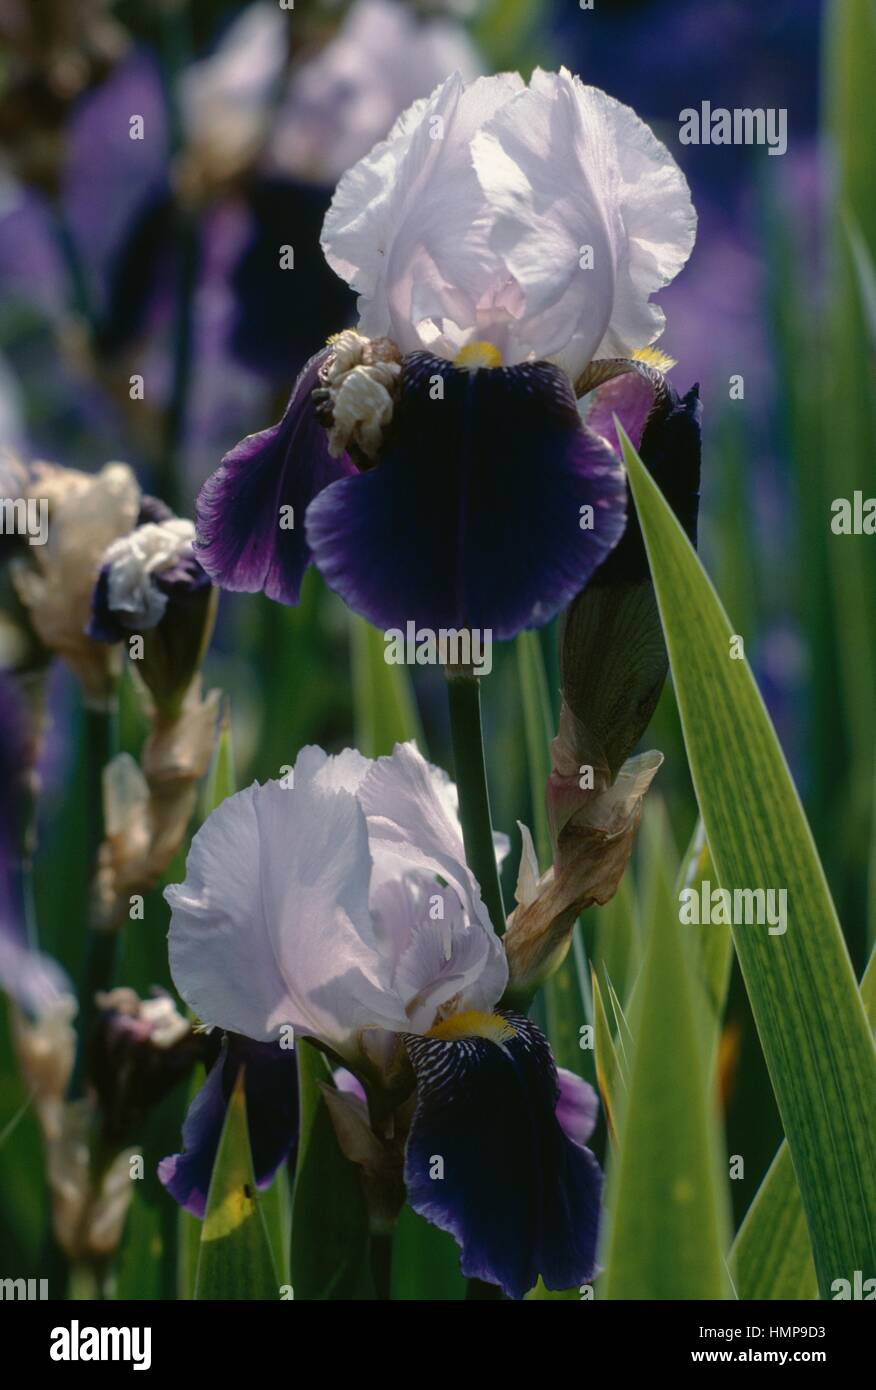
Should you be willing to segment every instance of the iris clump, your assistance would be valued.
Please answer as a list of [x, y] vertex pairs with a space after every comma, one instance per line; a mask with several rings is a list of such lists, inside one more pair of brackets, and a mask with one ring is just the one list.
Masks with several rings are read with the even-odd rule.
[[[867, 810], [872, 803], [873, 601], [862, 525], [830, 527], [837, 510], [859, 522], [873, 427], [866, 378], [875, 218], [866, 162], [876, 39], [869, 0], [774, 4], [760, 25], [734, 0], [717, 7], [628, 5], [594, 17], [540, 0], [344, 0], [283, 8], [274, 1], [164, 6], [157, 26], [132, 6], [41, 4], [2, 8], [0, 299], [0, 969], [4, 1024], [0, 1218], [15, 1275], [49, 1274], [50, 1296], [233, 1300], [862, 1298], [874, 1260], [872, 965], [865, 973]], [[761, 102], [738, 149], [684, 143], [705, 61], [722, 107]], [[815, 114], [811, 11], [830, 25], [824, 142], [807, 150]], [[692, 923], [684, 905], [718, 883], [729, 905], [723, 921]], [[698, 559], [703, 405], [708, 405], [706, 565]], [[779, 893], [781, 934], [760, 931], [743, 908]], [[757, 141], [794, 108], [786, 153], [771, 160]], [[539, 51], [581, 66], [522, 79]], [[802, 61], [765, 68], [773, 42]], [[788, 769], [801, 770], [812, 835]]]

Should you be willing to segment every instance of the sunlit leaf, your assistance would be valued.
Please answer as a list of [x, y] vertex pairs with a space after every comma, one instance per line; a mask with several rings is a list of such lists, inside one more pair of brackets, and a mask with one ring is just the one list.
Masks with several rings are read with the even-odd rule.
[[[739, 1229], [731, 1254], [731, 1265], [739, 1297], [748, 1300], [817, 1300], [819, 1294], [808, 1229], [787, 1141], [783, 1141]], [[876, 957], [876, 953], [871, 958], [861, 984], [861, 990], [871, 1027], [876, 1028]]]
[[872, 1152], [872, 1117], [876, 1103], [876, 1051], [830, 894], [796, 790], [746, 660], [730, 658], [733, 630], [692, 546], [629, 441], [624, 439], [624, 453], [655, 582], [693, 780], [719, 885], [729, 890], [770, 889], [787, 892], [788, 926], [784, 934], [769, 934], [766, 925], [734, 925], [734, 942], [801, 1190], [823, 1294], [839, 1272], [872, 1267], [876, 1259], [876, 1174]]
[[610, 1166], [606, 1211], [606, 1231], [601, 1258], [605, 1269], [598, 1296], [609, 1299], [721, 1299], [731, 1295], [724, 1259], [729, 1240], [726, 1192], [720, 1176], [717, 1128], [711, 1079], [703, 1048], [704, 1002], [692, 962], [693, 949], [678, 920], [677, 902], [665, 877], [654, 885], [657, 894], [630, 1023], [632, 1042], [626, 1094], [616, 1107], [616, 1142]]
[[230, 1099], [211, 1179], [201, 1236], [194, 1298], [198, 1300], [251, 1299], [279, 1299], [281, 1281], [278, 1276], [256, 1190], [249, 1142], [243, 1074], [241, 1070]]

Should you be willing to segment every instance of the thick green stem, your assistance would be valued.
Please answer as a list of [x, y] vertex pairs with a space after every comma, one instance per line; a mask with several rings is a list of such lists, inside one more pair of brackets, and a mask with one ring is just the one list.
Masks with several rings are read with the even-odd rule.
[[505, 915], [494, 845], [481, 725], [479, 678], [467, 675], [448, 676], [450, 721], [460, 813], [467, 864], [479, 882], [484, 901], [497, 934], [503, 935], [505, 930]]
[[[84, 1077], [87, 1045], [95, 1015], [95, 995], [110, 988], [113, 982], [119, 953], [119, 934], [115, 931], [98, 930], [91, 926], [87, 933], [80, 985], [77, 1054], [71, 1086], [71, 1098], [79, 1098], [84, 1092]], [[103, 770], [115, 753], [118, 738], [117, 712], [114, 705], [109, 709], [87, 709], [85, 713], [85, 742], [89, 832], [89, 888], [93, 888], [99, 853], [104, 834], [103, 811]]]
[[372, 1231], [370, 1243], [372, 1276], [377, 1300], [386, 1301], [391, 1300], [391, 1274], [392, 1268], [393, 1234], [392, 1230]]

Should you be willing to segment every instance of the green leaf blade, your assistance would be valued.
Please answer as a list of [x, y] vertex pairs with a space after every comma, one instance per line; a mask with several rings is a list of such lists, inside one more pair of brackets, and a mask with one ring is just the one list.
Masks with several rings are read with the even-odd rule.
[[[819, 1295], [808, 1229], [788, 1146], [784, 1140], [758, 1191], [736, 1237], [731, 1257], [739, 1297], [752, 1300], [817, 1300]], [[873, 953], [861, 984], [861, 990], [871, 1027], [876, 1028], [876, 957]]]
[[356, 746], [365, 756], [374, 758], [390, 754], [396, 742], [415, 739], [422, 752], [425, 746], [410, 675], [406, 666], [386, 663], [384, 635], [356, 614], [349, 613], [350, 626]]
[[292, 1212], [291, 1271], [296, 1300], [319, 1301], [374, 1298], [370, 1264], [371, 1248], [368, 1212], [358, 1168], [341, 1153], [320, 1084], [330, 1080], [329, 1070], [321, 1053], [309, 1041], [296, 1042], [301, 1110], [301, 1125]]
[[723, 1299], [732, 1296], [724, 1260], [729, 1241], [727, 1190], [720, 1178], [718, 1136], [710, 1069], [704, 1047], [705, 1002], [694, 972], [692, 944], [684, 939], [667, 879], [655, 885], [657, 898], [635, 995], [627, 1095], [618, 1107], [616, 1158], [610, 1169], [606, 1215], [608, 1233], [603, 1261], [606, 1271], [599, 1296], [611, 1300], [652, 1300]]
[[871, 1131], [876, 1099], [876, 1052], [847, 951], [813, 839], [781, 749], [746, 661], [729, 659], [731, 626], [692, 546], [626, 436], [624, 454], [657, 591], [692, 776], [719, 883], [723, 888], [786, 889], [791, 923], [783, 936], [769, 936], [765, 926], [735, 926], [734, 941], [802, 1194], [823, 1296], [833, 1279], [876, 1266], [876, 1178]]
[[249, 1141], [242, 1071], [230, 1099], [212, 1175], [201, 1236], [197, 1276], [194, 1296], [195, 1300], [267, 1300], [280, 1298], [280, 1284], [256, 1191]]

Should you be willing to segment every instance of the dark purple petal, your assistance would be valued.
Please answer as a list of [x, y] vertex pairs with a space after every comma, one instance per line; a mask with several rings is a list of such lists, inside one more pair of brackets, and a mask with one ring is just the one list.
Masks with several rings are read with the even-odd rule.
[[[656, 708], [668, 669], [668, 659], [644, 542], [634, 507], [630, 501], [626, 529], [622, 539], [570, 607], [564, 619], [560, 661], [563, 698], [577, 721], [577, 756], [579, 763], [602, 763], [614, 778], [641, 738]], [[696, 386], [682, 399], [668, 382], [662, 382], [638, 447], [642, 458], [691, 540], [696, 544], [700, 470], [701, 408]]]
[[[330, 349], [325, 349], [311, 357], [296, 381], [285, 413], [279, 424], [244, 439], [226, 455], [219, 469], [204, 483], [197, 500], [198, 556], [206, 571], [221, 588], [252, 593], [263, 589], [269, 598], [291, 604], [297, 603], [303, 575], [312, 558], [305, 535], [304, 516], [309, 503], [323, 488], [355, 471], [346, 456], [338, 460], [330, 458], [326, 432], [316, 419], [311, 394], [318, 383], [318, 373]], [[281, 529], [281, 508], [292, 506], [293, 528]]]
[[210, 586], [211, 580], [201, 563], [198, 555], [193, 548], [181, 552], [173, 565], [155, 575], [155, 585], [171, 598], [178, 598], [184, 595], [197, 593]]
[[166, 1157], [158, 1163], [158, 1178], [177, 1203], [200, 1219], [204, 1217], [212, 1170], [224, 1121], [227, 1101], [223, 1085], [223, 1076], [225, 1056], [224, 1051], [214, 1064], [188, 1110], [182, 1129], [183, 1152]]
[[279, 1166], [287, 1160], [298, 1142], [298, 1091], [294, 1049], [283, 1049], [276, 1043], [260, 1043], [229, 1033], [223, 1041], [221, 1052], [189, 1109], [182, 1130], [184, 1152], [162, 1159], [158, 1166], [158, 1178], [178, 1203], [200, 1219], [204, 1216], [211, 1175], [224, 1123], [227, 1104], [241, 1065], [245, 1067], [244, 1084], [251, 1151], [257, 1187], [268, 1188]]
[[110, 565], [104, 565], [99, 574], [92, 594], [91, 615], [86, 631], [88, 636], [95, 640], [110, 643], [121, 642], [132, 630], [121, 621], [124, 615], [112, 609], [109, 603], [109, 585]]
[[[700, 488], [702, 406], [696, 385], [683, 398], [667, 380], [665, 390], [645, 428], [639, 446], [641, 458], [678, 518], [692, 543], [696, 546]], [[596, 583], [613, 585], [638, 581], [649, 577], [649, 568], [641, 531], [634, 507], [630, 504], [626, 529], [619, 543], [599, 570]]]
[[697, 544], [700, 491], [702, 408], [698, 385], [694, 385], [682, 398], [668, 381], [666, 403], [647, 424], [640, 447], [641, 456], [693, 545]]
[[121, 1148], [141, 1131], [144, 1122], [165, 1096], [189, 1076], [199, 1061], [212, 1062], [217, 1050], [213, 1038], [189, 1028], [171, 1043], [156, 1037], [156, 1026], [131, 990], [119, 990], [98, 996], [97, 1015], [88, 1040], [87, 1074], [98, 1101], [104, 1139], [116, 1148]]
[[[568, 1289], [590, 1278], [594, 1270], [602, 1176], [594, 1155], [566, 1135], [555, 1114], [559, 1096], [557, 1073], [546, 1039], [529, 1019], [504, 1012], [516, 1035], [500, 1044], [480, 1036], [451, 1041], [408, 1035], [404, 1040], [417, 1077], [417, 1103], [406, 1151], [405, 1177], [410, 1205], [422, 1216], [453, 1235], [461, 1249], [461, 1269], [465, 1276], [500, 1285], [511, 1298], [521, 1298], [540, 1275], [549, 1289]], [[443, 1160], [443, 1177], [431, 1177], [438, 1157]]]
[[[402, 387], [386, 453], [376, 468], [338, 483], [315, 500], [307, 512], [307, 537], [320, 571], [351, 607], [382, 628], [404, 628], [408, 620], [432, 629], [468, 627], [491, 630], [495, 638], [510, 638], [522, 629], [543, 624], [573, 598], [618, 540], [624, 525], [626, 488], [620, 464], [606, 443], [582, 426], [568, 379], [547, 362], [471, 372], [419, 351], [405, 359]], [[582, 529], [582, 506], [594, 507], [594, 529]], [[432, 399], [437, 378], [443, 381], [443, 399]]]
[[174, 519], [174, 514], [172, 509], [160, 499], [149, 494], [141, 494], [140, 509], [137, 520], [137, 527], [150, 523], [157, 524]]

